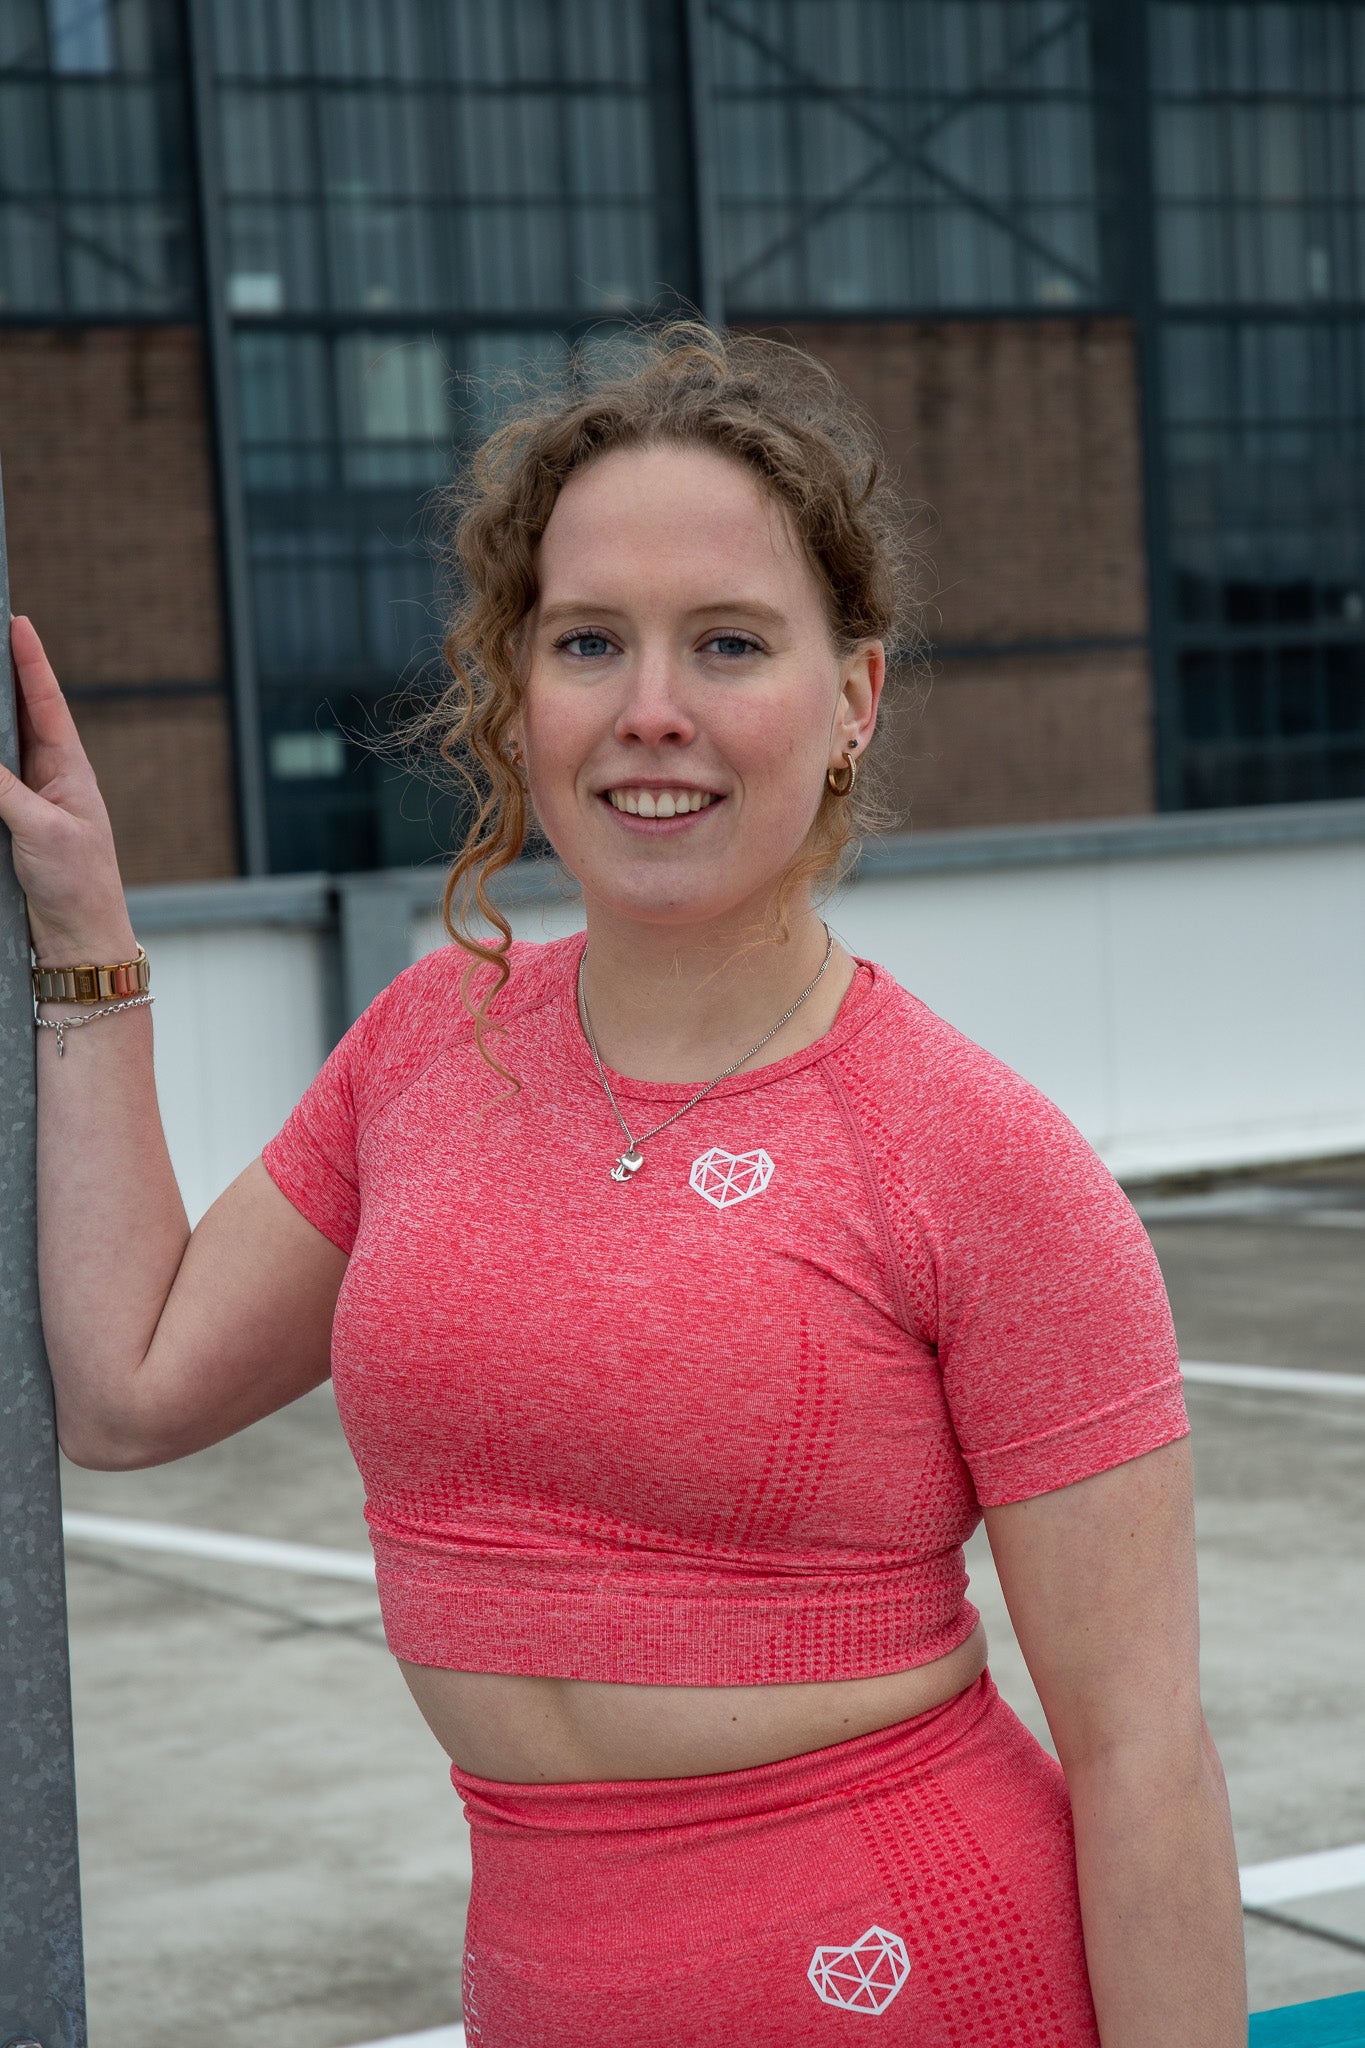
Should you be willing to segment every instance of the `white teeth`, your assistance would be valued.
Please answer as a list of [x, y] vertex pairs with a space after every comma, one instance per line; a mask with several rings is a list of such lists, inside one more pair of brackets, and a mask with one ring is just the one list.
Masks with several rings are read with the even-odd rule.
[[616, 809], [644, 817], [665, 819], [698, 811], [709, 806], [715, 799], [711, 793], [698, 791], [659, 792], [613, 789], [607, 793], [610, 801]]

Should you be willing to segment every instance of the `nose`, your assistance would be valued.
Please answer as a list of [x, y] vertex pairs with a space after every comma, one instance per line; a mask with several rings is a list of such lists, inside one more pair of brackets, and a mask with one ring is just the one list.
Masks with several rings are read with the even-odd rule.
[[696, 727], [685, 701], [682, 674], [669, 652], [645, 652], [632, 668], [614, 728], [614, 737], [620, 742], [634, 741], [653, 748], [666, 743], [685, 744], [696, 738]]

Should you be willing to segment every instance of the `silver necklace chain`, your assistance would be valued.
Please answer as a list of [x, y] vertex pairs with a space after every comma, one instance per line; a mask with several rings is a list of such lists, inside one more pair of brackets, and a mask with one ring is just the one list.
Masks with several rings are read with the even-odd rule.
[[599, 1079], [627, 1142], [627, 1148], [610, 1171], [612, 1179], [622, 1184], [632, 1178], [645, 1163], [638, 1147], [658, 1135], [694, 1107], [721, 1082], [730, 1077], [758, 1051], [772, 1040], [811, 994], [828, 968], [834, 947], [834, 936], [826, 925], [827, 943], [824, 959], [814, 978], [767, 1033], [730, 1066], [708, 1083], [660, 1124], [638, 1136], [633, 1135], [622, 1114], [607, 1078], [598, 1053], [583, 991], [583, 963], [586, 951], [580, 956], [577, 978], [577, 1000], [586, 1038]]

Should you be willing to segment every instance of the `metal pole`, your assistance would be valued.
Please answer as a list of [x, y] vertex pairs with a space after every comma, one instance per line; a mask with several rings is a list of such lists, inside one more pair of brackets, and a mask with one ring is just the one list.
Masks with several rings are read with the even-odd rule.
[[191, 138], [198, 217], [203, 304], [203, 332], [211, 405], [218, 491], [221, 578], [225, 630], [234, 701], [239, 823], [243, 870], [251, 876], [270, 872], [254, 617], [231, 325], [227, 304], [220, 146], [210, 24], [201, 0], [184, 0], [183, 23], [188, 74]]
[[[5, 1140], [0, 1148], [0, 2043], [25, 2042], [40, 2048], [87, 2048], [69, 1666], [59, 1478], [53, 1398], [40, 1317], [37, 1266], [36, 1161], [36, 1064], [26, 903], [14, 872], [8, 831], [0, 824], [0, 1125]], [[10, 618], [3, 507], [0, 493], [0, 676], [0, 759], [17, 774], [20, 763], [9, 637]]]

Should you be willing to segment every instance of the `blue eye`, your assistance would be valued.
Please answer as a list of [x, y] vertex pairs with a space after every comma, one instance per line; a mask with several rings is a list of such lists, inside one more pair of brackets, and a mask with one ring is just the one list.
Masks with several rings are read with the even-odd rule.
[[581, 632], [567, 636], [556, 644], [562, 648], [575, 649], [579, 659], [591, 659], [600, 658], [611, 651], [612, 644], [603, 634], [594, 632]]
[[706, 645], [717, 649], [728, 658], [759, 651], [758, 643], [736, 634], [713, 635]]

